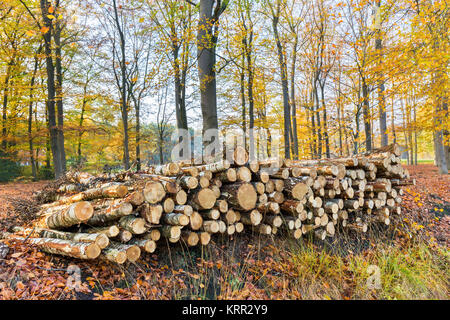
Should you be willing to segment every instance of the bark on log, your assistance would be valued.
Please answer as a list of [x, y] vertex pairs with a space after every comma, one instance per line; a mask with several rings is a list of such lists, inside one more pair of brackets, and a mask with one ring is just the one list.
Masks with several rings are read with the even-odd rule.
[[145, 220], [143, 218], [139, 218], [131, 215], [129, 215], [121, 218], [120, 217], [119, 223], [118, 223], [120, 227], [134, 234], [143, 234], [146, 230], [145, 224]]
[[48, 217], [47, 216], [46, 222], [47, 226], [52, 229], [59, 229], [68, 227], [82, 223], [88, 221], [92, 216], [94, 211], [92, 206], [89, 202], [83, 201], [71, 205], [65, 210], [54, 213]]
[[55, 239], [51, 238], [26, 238], [13, 235], [15, 234], [2, 233], [0, 237], [4, 239], [8, 238], [24, 242], [26, 240], [27, 242], [37, 246], [41, 250], [48, 253], [67, 256], [80, 259], [95, 259], [100, 255], [101, 251], [100, 247], [94, 243], [90, 243], [76, 242], [68, 240]]
[[131, 204], [127, 202], [121, 202], [112, 205], [105, 209], [99, 210], [95, 210], [93, 215], [85, 224], [92, 226], [103, 226], [108, 223], [119, 219], [122, 217], [132, 214], [133, 208]]

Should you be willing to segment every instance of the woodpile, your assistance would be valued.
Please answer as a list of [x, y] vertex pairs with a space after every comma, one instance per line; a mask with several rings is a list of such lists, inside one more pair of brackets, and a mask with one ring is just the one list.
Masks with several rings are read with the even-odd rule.
[[[144, 171], [94, 176], [87, 173], [71, 172], [66, 175], [64, 184], [58, 186], [49, 202], [49, 197], [40, 195], [48, 202], [41, 205], [37, 222], [29, 228], [14, 227], [13, 233], [2, 233], [0, 237], [26, 241], [46, 252], [82, 259], [103, 259], [121, 264], [127, 261], [136, 261], [144, 252], [153, 253], [161, 243], [183, 243], [188, 246], [207, 245], [214, 236], [247, 232], [263, 235], [283, 235], [297, 239], [307, 235], [320, 240], [335, 236], [338, 230], [351, 230], [355, 232], [366, 232], [371, 223], [390, 225], [393, 216], [401, 214], [402, 186], [415, 183], [400, 163], [400, 152], [396, 144], [367, 153], [346, 158], [311, 160], [273, 159], [249, 162], [247, 152], [242, 148], [236, 148], [232, 155], [233, 161], [224, 160], [210, 164], [195, 165], [188, 162], [172, 163], [148, 168]], [[274, 170], [274, 164], [279, 166]]]

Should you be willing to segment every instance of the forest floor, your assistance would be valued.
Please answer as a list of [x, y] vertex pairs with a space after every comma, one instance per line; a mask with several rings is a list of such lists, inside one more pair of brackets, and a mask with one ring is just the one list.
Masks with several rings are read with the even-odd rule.
[[[320, 244], [312, 239], [302, 239], [298, 241], [280, 237], [268, 238], [246, 233], [230, 238], [216, 238], [209, 246], [188, 249], [181, 244], [177, 246], [160, 243], [156, 253], [143, 256], [137, 263], [120, 266], [106, 262], [95, 261], [87, 262], [45, 254], [26, 244], [8, 241], [9, 252], [4, 259], [0, 259], [0, 299], [353, 299], [449, 299], [450, 185], [450, 176], [440, 176], [433, 165], [408, 166], [412, 177], [416, 179], [417, 185], [404, 188], [401, 218], [389, 227], [372, 228], [364, 235], [342, 232], [338, 236]], [[28, 225], [35, 217], [33, 192], [41, 189], [47, 182], [0, 184], [0, 231], [5, 231], [13, 225]]]

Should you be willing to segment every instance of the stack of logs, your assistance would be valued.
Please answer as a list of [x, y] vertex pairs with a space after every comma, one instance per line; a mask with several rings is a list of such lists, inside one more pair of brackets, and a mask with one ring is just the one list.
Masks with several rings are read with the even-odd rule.
[[25, 241], [38, 246], [42, 251], [83, 259], [103, 259], [121, 264], [127, 261], [136, 261], [143, 252], [153, 253], [159, 243], [183, 243], [189, 246], [207, 245], [213, 235], [231, 235], [245, 231], [262, 235], [283, 235], [297, 239], [307, 234], [321, 240], [335, 235], [336, 230], [350, 229], [359, 232], [365, 232], [371, 223], [390, 225], [393, 216], [401, 214], [402, 186], [415, 183], [400, 163], [400, 151], [398, 145], [392, 145], [369, 153], [345, 158], [313, 160], [272, 159], [261, 161], [248, 161], [248, 155], [244, 148], [236, 147], [231, 154], [231, 161], [223, 160], [209, 164], [195, 165], [184, 162], [174, 163], [148, 168], [143, 172], [131, 172], [94, 176], [87, 173], [71, 172], [66, 175], [64, 184], [60, 185], [52, 201], [41, 206], [38, 221], [28, 228], [15, 227], [12, 233], [2, 233], [1, 237]]

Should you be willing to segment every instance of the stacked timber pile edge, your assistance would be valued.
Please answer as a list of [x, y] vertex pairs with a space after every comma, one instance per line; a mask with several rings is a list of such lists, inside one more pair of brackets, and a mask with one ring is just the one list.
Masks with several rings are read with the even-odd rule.
[[273, 159], [249, 162], [246, 150], [238, 146], [232, 153], [232, 161], [223, 160], [209, 164], [195, 165], [189, 162], [172, 163], [148, 168], [142, 172], [127, 172], [94, 176], [84, 172], [69, 172], [49, 197], [41, 194], [49, 191], [41, 191], [40, 197], [48, 202], [41, 205], [37, 221], [28, 228], [14, 227], [11, 233], [1, 233], [0, 238], [26, 241], [45, 252], [83, 259], [101, 259], [121, 264], [127, 261], [135, 262], [143, 252], [154, 253], [160, 241], [172, 243], [182, 242], [189, 246], [207, 245], [215, 234], [231, 235], [245, 231], [265, 235], [284, 235], [296, 239], [309, 234], [320, 240], [334, 236], [337, 230], [348, 229], [365, 233], [370, 223], [390, 225], [393, 216], [401, 214], [402, 186], [415, 183], [400, 163], [400, 151], [398, 145], [391, 145], [372, 152], [345, 158], [313, 160]]

